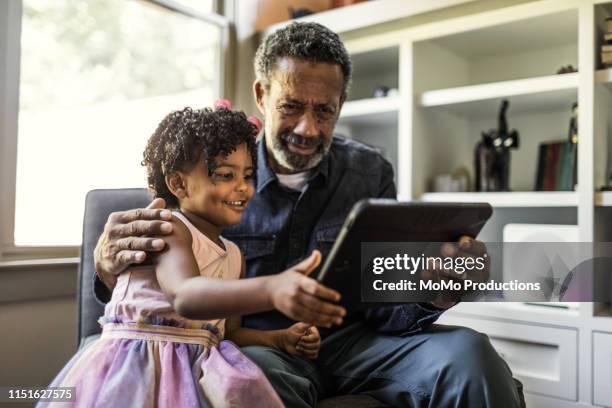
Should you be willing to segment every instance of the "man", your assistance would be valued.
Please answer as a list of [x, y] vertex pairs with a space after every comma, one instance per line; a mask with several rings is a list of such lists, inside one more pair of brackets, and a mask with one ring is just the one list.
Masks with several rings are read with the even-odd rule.
[[[225, 236], [237, 243], [245, 254], [248, 277], [278, 273], [318, 248], [326, 255], [353, 203], [368, 197], [396, 198], [392, 167], [381, 155], [358, 143], [331, 137], [351, 81], [351, 61], [337, 34], [316, 23], [293, 23], [269, 36], [259, 48], [255, 60], [256, 79], [254, 89], [257, 105], [265, 119], [265, 132], [258, 144], [256, 192], [240, 224], [224, 232]], [[363, 313], [345, 316], [344, 325], [324, 338], [318, 359], [312, 360], [288, 355], [272, 348], [247, 346], [244, 350], [264, 371], [287, 406], [292, 407], [314, 406], [319, 398], [337, 394], [368, 394], [389, 405], [424, 407], [519, 406], [519, 396], [508, 368], [485, 336], [466, 328], [430, 326], [452, 302], [440, 302], [435, 304], [408, 304], [369, 310]], [[164, 232], [158, 210], [135, 210], [110, 220], [96, 250], [97, 273], [111, 288], [116, 275], [128, 264], [145, 260], [145, 251], [163, 248], [163, 241], [135, 236]], [[277, 311], [243, 317], [244, 326], [262, 329], [286, 328], [292, 322]], [[466, 239], [461, 247], [482, 254], [482, 243]]]

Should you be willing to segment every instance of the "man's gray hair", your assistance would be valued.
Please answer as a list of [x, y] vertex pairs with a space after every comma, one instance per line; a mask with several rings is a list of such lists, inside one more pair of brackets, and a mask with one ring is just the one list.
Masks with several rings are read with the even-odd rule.
[[254, 64], [256, 76], [265, 86], [269, 86], [269, 78], [278, 60], [284, 57], [289, 57], [317, 63], [328, 63], [340, 65], [343, 76], [343, 83], [341, 101], [346, 99], [351, 81], [352, 73], [352, 63], [349, 55], [339, 36], [335, 33], [321, 24], [310, 22], [294, 22], [269, 35], [262, 43], [256, 52]]

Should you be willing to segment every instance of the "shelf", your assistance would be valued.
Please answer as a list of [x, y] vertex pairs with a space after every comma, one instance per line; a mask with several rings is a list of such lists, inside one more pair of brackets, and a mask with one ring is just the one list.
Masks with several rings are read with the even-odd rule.
[[[359, 82], [365, 80], [369, 77], [375, 77], [371, 79], [378, 79], [388, 73], [397, 77], [399, 65], [399, 46], [390, 46], [387, 47], [354, 54], [350, 54], [353, 66], [353, 81], [351, 85], [351, 96], [355, 87], [359, 86]], [[395, 78], [395, 84], [386, 83], [383, 85], [398, 87], [397, 78]]]
[[612, 68], [608, 68], [608, 69], [597, 70], [595, 73], [595, 82], [599, 84], [601, 84], [605, 86], [611, 91], [612, 91]]
[[497, 56], [537, 51], [550, 48], [556, 48], [570, 44], [577, 45], [578, 37], [578, 17], [576, 8], [529, 18], [520, 19], [502, 24], [493, 25], [482, 28], [456, 33], [431, 40], [440, 47], [468, 60], [487, 59]]
[[372, 98], [345, 102], [340, 115], [340, 121], [352, 125], [384, 125], [385, 123], [396, 122], [399, 108], [399, 97], [386, 97], [384, 98]]
[[513, 114], [537, 111], [547, 111], [564, 109], [569, 110], [572, 104], [577, 98], [578, 73], [565, 74], [498, 82], [428, 91], [421, 94], [420, 105], [426, 108], [441, 107], [463, 116], [474, 117], [497, 117], [500, 101], [505, 98], [510, 101], [509, 113]]
[[370, 1], [325, 11], [297, 19], [288, 21], [273, 25], [264, 31], [265, 36], [269, 34], [277, 29], [286, 25], [293, 21], [310, 21], [319, 23], [329, 28], [336, 33], [341, 33], [362, 28], [370, 27], [377, 24], [386, 23], [408, 17], [430, 12], [474, 1], [475, 0], [443, 0], [411, 1], [399, 2], [396, 0], [378, 0], [376, 1]]
[[516, 302], [464, 302], [450, 309], [445, 315], [453, 315], [458, 317], [465, 316], [475, 316], [484, 317], [490, 319], [501, 319], [529, 323], [537, 323], [570, 327], [577, 325], [580, 314], [579, 310], [573, 309], [549, 308]]
[[597, 192], [595, 195], [595, 205], [601, 207], [608, 207], [612, 206], [612, 191], [608, 191], [604, 192]]
[[576, 192], [569, 191], [570, 192], [469, 192], [447, 193], [426, 193], [421, 196], [420, 200], [426, 202], [488, 202], [494, 207], [575, 207], [578, 203], [578, 196]]
[[374, 98], [374, 89], [384, 87], [399, 90], [399, 46], [391, 46], [351, 55], [353, 67], [352, 85], [350, 91], [350, 101]]

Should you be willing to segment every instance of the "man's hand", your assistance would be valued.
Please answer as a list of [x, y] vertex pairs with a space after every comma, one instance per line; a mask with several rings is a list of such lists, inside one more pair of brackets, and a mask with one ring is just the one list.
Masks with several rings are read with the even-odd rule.
[[[438, 282], [447, 281], [458, 281], [471, 280], [475, 282], [485, 282], [489, 279], [490, 267], [490, 262], [485, 244], [468, 236], [462, 236], [456, 244], [445, 243], [441, 248], [441, 253], [443, 257], [463, 258], [477, 258], [481, 257], [485, 260], [483, 269], [471, 268], [462, 273], [442, 268], [423, 272], [422, 279], [430, 279]], [[453, 306], [460, 300], [461, 296], [464, 292], [449, 291], [441, 293], [441, 298], [431, 302], [433, 306], [443, 309], [447, 309]]]
[[320, 252], [316, 250], [309, 257], [298, 264], [279, 274], [271, 277], [268, 289], [273, 307], [293, 320], [306, 322], [310, 324], [329, 328], [334, 324], [341, 325], [346, 312], [343, 307], [330, 303], [340, 301], [339, 293], [322, 285], [315, 280], [307, 276], [319, 265], [321, 258]]
[[279, 348], [291, 355], [298, 355], [313, 359], [317, 357], [319, 352], [321, 338], [318, 330], [316, 327], [304, 322], [299, 322], [280, 332], [279, 343]]
[[168, 234], [172, 232], [172, 225], [168, 222], [172, 217], [171, 212], [165, 209], [165, 201], [160, 198], [156, 198], [144, 209], [137, 209], [121, 212], [115, 212], [110, 215], [94, 251], [94, 258], [96, 273], [105, 285], [112, 290], [116, 284], [117, 276], [131, 264], [138, 264], [144, 262], [147, 256], [147, 252], [157, 252], [162, 250], [165, 244], [163, 240], [158, 238], [151, 238], [151, 236]]

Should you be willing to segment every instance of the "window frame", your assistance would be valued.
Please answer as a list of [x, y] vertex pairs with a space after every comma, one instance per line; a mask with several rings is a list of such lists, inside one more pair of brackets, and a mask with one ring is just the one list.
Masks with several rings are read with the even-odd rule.
[[[16, 246], [14, 240], [16, 192], [17, 152], [18, 135], [21, 32], [23, 9], [23, 0], [12, 0], [10, 1], [0, 1], [0, 61], [4, 62], [0, 66], [0, 262], [6, 261], [53, 258], [69, 258], [78, 256], [80, 246]], [[167, 10], [200, 20], [217, 26], [221, 31], [219, 47], [219, 59], [216, 69], [214, 91], [216, 96], [228, 94], [228, 61], [231, 54], [230, 27], [230, 20], [220, 13], [230, 6], [225, 1], [213, 0], [213, 13], [203, 13], [173, 0], [134, 0], [161, 7]]]

